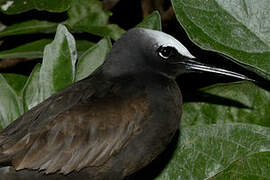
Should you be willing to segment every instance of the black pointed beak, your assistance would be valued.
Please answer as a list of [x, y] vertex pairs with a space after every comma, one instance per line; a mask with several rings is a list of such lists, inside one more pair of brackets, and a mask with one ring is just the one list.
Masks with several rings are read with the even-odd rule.
[[188, 60], [182, 63], [184, 65], [187, 72], [205, 72], [212, 73], [220, 75], [232, 77], [237, 79], [239, 80], [256, 81], [252, 79], [243, 74], [242, 74], [228, 70], [220, 68], [205, 64], [199, 62], [193, 59], [188, 59]]
[[222, 63], [217, 64], [219, 63], [214, 64], [210, 61], [206, 62], [197, 58], [192, 59], [188, 58], [181, 62], [180, 63], [184, 65], [185, 71], [185, 73], [203, 73], [205, 72], [223, 76], [230, 77], [236, 80], [244, 80], [252, 82], [260, 87], [269, 91], [270, 91], [270, 75], [266, 73], [254, 68], [250, 66], [236, 61], [226, 56], [222, 56]]

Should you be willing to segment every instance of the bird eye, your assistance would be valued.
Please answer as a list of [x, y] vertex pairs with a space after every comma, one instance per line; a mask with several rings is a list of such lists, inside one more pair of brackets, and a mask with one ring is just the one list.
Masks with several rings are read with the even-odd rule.
[[158, 48], [158, 52], [159, 56], [165, 59], [171, 58], [177, 56], [178, 52], [174, 47], [168, 46], [162, 46]]

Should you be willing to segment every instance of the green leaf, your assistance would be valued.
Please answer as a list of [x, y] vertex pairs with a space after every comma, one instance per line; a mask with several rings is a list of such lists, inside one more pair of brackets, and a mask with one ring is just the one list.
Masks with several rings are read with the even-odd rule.
[[79, 58], [85, 51], [86, 51], [91, 47], [96, 44], [87, 40], [76, 40], [76, 44]]
[[50, 22], [46, 21], [32, 20], [15, 24], [14, 24], [5, 28], [4, 30], [0, 31], [0, 38], [2, 37], [9, 36], [26, 34], [41, 33], [51, 33], [55, 32], [57, 25], [57, 23]]
[[88, 76], [93, 72], [101, 65], [102, 65], [108, 52], [109, 52], [111, 47], [111, 43], [109, 39], [107, 38], [103, 38], [105, 39], [100, 40], [97, 44], [88, 49], [80, 58], [77, 65], [76, 72], [76, 81], [78, 81]]
[[103, 26], [98, 26], [78, 25], [74, 26], [74, 29], [85, 32], [89, 33], [103, 37], [109, 36], [110, 37], [114, 40], [118, 40], [125, 31], [118, 26], [113, 24], [109, 24], [111, 25]]
[[10, 123], [18, 117], [23, 113], [23, 107], [21, 102], [16, 94], [16, 93], [9, 85], [6, 81], [4, 77], [0, 74], [0, 100], [1, 98], [0, 105], [0, 128], [4, 128]]
[[104, 37], [107, 36], [111, 37], [112, 39], [117, 40], [123, 33], [125, 31], [118, 26], [114, 24], [109, 24], [108, 26], [108, 21], [110, 13], [106, 11], [103, 10], [103, 3], [98, 0], [73, 0], [72, 3], [71, 7], [68, 11], [69, 18], [66, 22], [67, 25], [71, 27], [74, 31], [78, 32], [82, 32], [81, 31]]
[[118, 26], [119, 25], [114, 24], [110, 24], [106, 26], [105, 30], [106, 32], [106, 27], [108, 32], [109, 33], [103, 33], [103, 36], [108, 36], [112, 38], [112, 39], [116, 41], [117, 40], [125, 33], [125, 30]]
[[26, 111], [37, 105], [42, 102], [43, 99], [40, 96], [40, 87], [41, 87], [39, 83], [40, 76], [40, 72], [41, 64], [38, 63], [34, 68], [31, 73], [23, 89], [23, 102], [24, 110]]
[[[269, 164], [270, 152], [270, 129], [265, 127], [255, 125], [241, 124], [234, 123], [234, 124], [202, 125], [183, 128], [177, 148], [173, 155], [174, 157], [156, 180], [172, 179], [215, 179], [216, 175], [220, 179], [265, 179], [262, 177], [270, 177], [270, 168]], [[243, 172], [245, 174], [237, 174]], [[261, 158], [256, 160], [259, 156]], [[256, 162], [254, 164], [250, 162]], [[226, 178], [228, 177], [234, 177], [232, 178]], [[241, 178], [235, 178], [237, 177], [243, 177]]]
[[29, 43], [25, 44], [9, 50], [7, 50], [0, 52], [0, 59], [9, 58], [25, 58], [30, 59], [41, 58], [43, 55], [43, 49], [45, 48], [43, 47], [53, 41], [50, 39], [42, 39]]
[[34, 9], [42, 11], [45, 10], [51, 12], [63, 12], [67, 10], [70, 6], [70, 0], [2, 0], [0, 4], [0, 9], [3, 13], [10, 14], [16, 14], [28, 11]]
[[75, 45], [75, 41], [72, 35], [68, 31], [65, 26], [60, 24], [57, 29], [56, 35], [54, 41], [50, 44], [46, 46], [44, 52], [44, 56], [42, 64], [40, 71], [40, 96], [44, 99], [50, 96], [54, 93], [60, 90], [74, 82], [75, 74], [75, 65], [77, 57], [76, 47]]
[[68, 11], [68, 15], [69, 17], [67, 21], [66, 22], [68, 25], [72, 27], [76, 25], [91, 26], [104, 26], [107, 24], [109, 16], [108, 12], [105, 12], [102, 7], [102, 3], [98, 0], [72, 0], [71, 7]]
[[23, 75], [18, 74], [6, 73], [4, 74], [2, 74], [6, 81], [10, 86], [17, 94], [18, 96], [22, 96], [21, 93], [22, 90], [27, 80], [27, 77]]
[[270, 71], [270, 33], [269, 29], [270, 25], [270, 4], [268, 0], [262, 0], [255, 3], [251, 1], [234, 1], [212, 0], [205, 1], [193, 0], [171, 0], [178, 20], [184, 28], [192, 41], [201, 47], [205, 49], [218, 51], [233, 57], [242, 62], [261, 69], [269, 73]]
[[[39, 40], [25, 44], [9, 50], [1, 51], [0, 54], [0, 59], [9, 58], [22, 58], [33, 59], [42, 58], [43, 56], [43, 52], [46, 45], [52, 42], [52, 39], [43, 39]], [[88, 48], [94, 45], [94, 43], [86, 40], [77, 40], [76, 43], [79, 55], [83, 54]]]
[[270, 175], [270, 173], [269, 168], [263, 168], [265, 167], [269, 167], [270, 161], [270, 152], [263, 152], [262, 150], [262, 152], [251, 154], [246, 158], [237, 160], [233, 163], [227, 168], [223, 171], [219, 173], [211, 179], [223, 180], [224, 179], [244, 179], [248, 180], [252, 179], [261, 180], [265, 180], [269, 179]]
[[137, 27], [150, 29], [157, 30], [161, 31], [162, 29], [161, 21], [161, 17], [158, 11], [155, 11], [152, 13], [147, 17], [140, 23], [135, 27]]
[[270, 127], [270, 93], [258, 87], [251, 83], [245, 82], [241, 82], [239, 83], [221, 84], [206, 88], [201, 91], [204, 92], [233, 100], [241, 103], [247, 107], [245, 108], [233, 107], [232, 105], [228, 106], [212, 104], [207, 103], [203, 102], [191, 103], [185, 103], [183, 108], [182, 125], [185, 126], [203, 124], [221, 123], [238, 122], [249, 123], [261, 125]]

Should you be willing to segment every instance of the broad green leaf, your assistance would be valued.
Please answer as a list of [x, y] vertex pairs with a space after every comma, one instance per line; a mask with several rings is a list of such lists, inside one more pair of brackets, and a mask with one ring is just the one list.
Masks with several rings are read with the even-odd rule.
[[13, 89], [17, 94], [19, 97], [22, 96], [21, 92], [27, 80], [27, 77], [23, 75], [17, 74], [7, 73], [3, 73], [5, 74], [2, 74], [6, 81]]
[[203, 102], [191, 103], [185, 103], [183, 109], [182, 125], [185, 126], [203, 124], [227, 123], [230, 122], [239, 122], [256, 124], [270, 127], [270, 93], [258, 87], [253, 84], [246, 82], [240, 82], [242, 83], [221, 84], [206, 88], [201, 92], [204, 92], [226, 98], [239, 102], [246, 106], [246, 108], [242, 108], [230, 106], [219, 105], [211, 104]]
[[50, 44], [45, 47], [43, 60], [42, 65], [40, 71], [40, 93], [43, 100], [50, 96], [54, 93], [62, 89], [68, 85], [74, 82], [75, 74], [75, 65], [77, 57], [76, 47], [75, 45], [75, 41], [72, 35], [68, 31], [65, 26], [60, 24], [57, 29], [56, 35], [54, 41]]
[[110, 37], [114, 40], [118, 40], [125, 31], [118, 26], [114, 24], [109, 24], [111, 25], [103, 26], [93, 26], [77, 25], [73, 27], [74, 29], [85, 32], [89, 33], [103, 37], [109, 36]]
[[[190, 179], [212, 179], [216, 176], [220, 179], [251, 179], [261, 177], [270, 177], [270, 168], [269, 164], [270, 152], [270, 130], [269, 128], [256, 125], [242, 124], [236, 123], [232, 124], [228, 123], [229, 124], [207, 125], [202, 125], [183, 128], [177, 148], [173, 155], [174, 158], [170, 160], [170, 162], [156, 180], [161, 180]], [[241, 171], [246, 174], [235, 176], [238, 170], [239, 174]], [[262, 160], [264, 158], [260, 164], [259, 159], [256, 160], [259, 156]], [[229, 177], [243, 177], [241, 178], [226, 178]], [[254, 164], [250, 162], [257, 162]], [[228, 173], [233, 173], [229, 175]]]
[[70, 0], [2, 0], [0, 3], [0, 9], [3, 13], [10, 14], [16, 14], [28, 11], [33, 9], [40, 10], [40, 11], [45, 10], [51, 12], [63, 12], [67, 10], [70, 6]]
[[0, 73], [0, 100], [1, 98], [0, 105], [0, 128], [4, 128], [9, 124], [23, 113], [23, 107], [21, 102], [16, 94], [16, 93], [10, 86], [2, 75]]
[[40, 87], [41, 87], [39, 83], [40, 76], [40, 72], [41, 64], [37, 64], [32, 71], [23, 89], [23, 102], [24, 110], [26, 111], [37, 105], [42, 102], [42, 98], [40, 96]]
[[71, 6], [71, 7], [68, 11], [69, 18], [66, 22], [67, 25], [71, 27], [74, 31], [78, 32], [82, 31], [85, 32], [104, 37], [109, 35], [112, 39], [117, 40], [123, 33], [125, 31], [118, 26], [114, 24], [109, 24], [108, 26], [108, 21], [110, 13], [103, 10], [102, 5], [104, 4], [98, 0], [73, 0]]
[[0, 31], [0, 38], [2, 37], [9, 36], [26, 34], [41, 33], [51, 33], [55, 32], [57, 25], [57, 23], [50, 22], [46, 21], [32, 20], [15, 24], [14, 24], [5, 28], [4, 30]]
[[72, 27], [76, 25], [91, 26], [104, 26], [108, 23], [109, 13], [104, 11], [102, 7], [102, 3], [98, 0], [72, 0], [71, 7], [68, 11], [68, 15], [69, 17], [67, 21], [66, 22], [68, 25]]
[[269, 0], [252, 1], [252, 0], [237, 1], [233, 0], [209, 0], [205, 1], [195, 0], [171, 0], [178, 20], [184, 28], [192, 41], [193, 41], [201, 47], [205, 49], [218, 51], [233, 57], [236, 59], [245, 63], [261, 69], [269, 73], [270, 71], [270, 30], [269, 32], [270, 24], [270, 5]]
[[219, 173], [211, 179], [215, 180], [232, 179], [251, 180], [249, 179], [264, 180], [268, 180], [270, 176], [269, 166], [270, 162], [270, 153], [268, 149], [265, 153], [263, 149], [262, 148], [262, 152], [251, 154], [246, 158], [237, 160], [234, 162], [227, 168], [223, 171]]
[[105, 58], [111, 47], [111, 43], [109, 39], [107, 38], [103, 38], [105, 39], [100, 40], [97, 44], [88, 49], [80, 58], [78, 61], [77, 67], [76, 70], [76, 81], [78, 81], [88, 76], [93, 72], [101, 65], [102, 65], [105, 59]]
[[50, 39], [42, 39], [29, 43], [25, 44], [9, 50], [1, 51], [0, 54], [0, 59], [9, 58], [25, 58], [30, 59], [41, 58], [43, 55], [43, 49], [45, 48], [43, 47], [53, 41]]
[[157, 30], [161, 31], [162, 30], [161, 19], [160, 15], [158, 11], [155, 11], [147, 17], [140, 23], [135, 27], [137, 27], [150, 29]]
[[[31, 59], [42, 58], [43, 56], [43, 52], [46, 45], [52, 42], [52, 39], [43, 39], [39, 40], [25, 44], [9, 50], [1, 51], [0, 54], [0, 59], [9, 58], [24, 58]], [[87, 49], [93, 45], [95, 44], [91, 42], [86, 40], [77, 40], [76, 43], [79, 55], [83, 54]]]

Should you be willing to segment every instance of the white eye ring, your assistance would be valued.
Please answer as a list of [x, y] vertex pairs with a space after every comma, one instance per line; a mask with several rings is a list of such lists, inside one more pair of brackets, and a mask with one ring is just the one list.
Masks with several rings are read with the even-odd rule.
[[170, 57], [163, 56], [162, 53], [159, 53], [160, 56], [164, 59], [168, 59]]
[[164, 59], [169, 59], [169, 58], [177, 56], [178, 52], [174, 47], [170, 46], [160, 46], [157, 51], [158, 51], [158, 55]]

